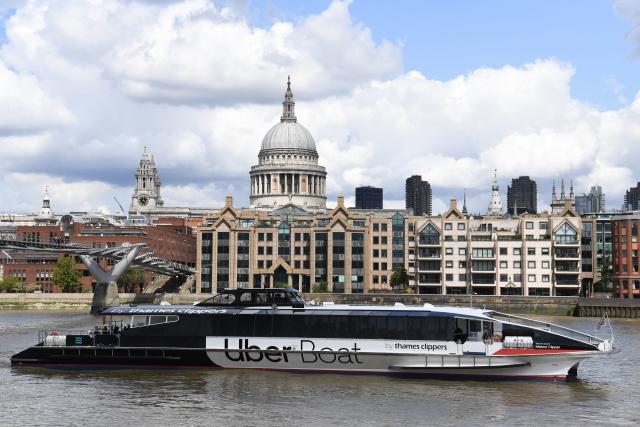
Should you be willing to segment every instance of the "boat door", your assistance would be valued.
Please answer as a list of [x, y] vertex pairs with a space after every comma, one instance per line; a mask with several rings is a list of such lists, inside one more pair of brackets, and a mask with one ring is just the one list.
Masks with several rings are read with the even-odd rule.
[[458, 343], [458, 347], [461, 347], [462, 353], [471, 354], [487, 354], [487, 342], [490, 342], [493, 332], [493, 326], [492, 322], [477, 320], [458, 318], [456, 318], [456, 329], [454, 333], [454, 340]]

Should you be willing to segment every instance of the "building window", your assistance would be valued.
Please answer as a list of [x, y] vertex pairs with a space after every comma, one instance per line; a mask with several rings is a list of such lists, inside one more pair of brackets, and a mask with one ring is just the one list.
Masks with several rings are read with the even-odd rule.
[[264, 247], [260, 246], [257, 249], [258, 256], [259, 255], [264, 255]]
[[387, 270], [387, 263], [385, 262], [380, 264], [381, 266], [381, 270]]
[[460, 274], [459, 275], [459, 281], [466, 282], [466, 273], [462, 273]]
[[455, 280], [453, 278], [453, 274], [446, 274], [445, 276], [445, 280], [447, 281], [451, 281]]
[[445, 263], [445, 267], [448, 268], [453, 268], [453, 261], [446, 261]]
[[521, 249], [519, 248], [513, 248], [513, 254], [516, 255], [520, 255], [521, 253]]
[[548, 255], [550, 253], [550, 249], [548, 247], [545, 247], [541, 248], [541, 253], [544, 255]]
[[508, 282], [508, 275], [506, 274], [500, 274], [500, 281], [503, 282]]
[[373, 244], [379, 244], [379, 238], [378, 236], [374, 236], [373, 239]]
[[458, 264], [459, 268], [466, 268], [467, 264], [466, 261], [459, 261]]
[[385, 223], [381, 223], [380, 226], [382, 228], [380, 228], [382, 232], [386, 232], [387, 230], [387, 224]]
[[530, 274], [529, 276], [528, 274], [527, 281], [530, 282], [535, 282], [536, 280], [536, 275], [532, 274]]
[[388, 254], [388, 250], [386, 249], [381, 249], [380, 254], [381, 252], [381, 257], [386, 258]]
[[542, 268], [548, 268], [546, 269], [550, 268], [550, 262], [548, 261], [542, 261], [541, 264]]
[[499, 265], [501, 269], [502, 268], [508, 268], [508, 262], [506, 261], [500, 261]]
[[557, 244], [573, 244], [577, 243], [577, 232], [575, 228], [574, 228], [565, 221], [558, 229], [556, 233], [555, 240]]
[[492, 258], [494, 255], [493, 249], [491, 248], [472, 248], [472, 257], [475, 258]]
[[507, 255], [508, 253], [508, 248], [504, 247], [505, 248], [499, 248], [499, 251], [500, 255]]
[[548, 275], [542, 275], [542, 282], [550, 282], [550, 276]]
[[452, 223], [448, 222], [446, 223], [445, 224], [445, 230], [452, 230]]
[[514, 261], [513, 264], [513, 268], [521, 268], [521, 262], [519, 261]]
[[514, 274], [513, 279], [514, 282], [520, 282], [522, 281], [521, 276], [521, 274]]
[[461, 255], [466, 255], [466, 248], [459, 248], [458, 252], [460, 256]]
[[373, 252], [373, 257], [379, 257], [379, 251], [378, 249], [374, 249]]
[[445, 248], [445, 254], [448, 255], [452, 255], [453, 253], [453, 248]]
[[465, 230], [465, 223], [458, 223], [457, 228], [459, 230], [463, 230], [461, 231]]
[[528, 261], [527, 266], [529, 268], [536, 268], [536, 262], [534, 261]]
[[527, 250], [527, 254], [530, 255], [535, 255], [536, 253], [536, 248], [528, 248]]
[[539, 225], [539, 229], [546, 230], [547, 228], [547, 223], [545, 222], [540, 222]]
[[377, 223], [373, 223], [373, 231], [377, 232], [378, 230], [379, 232], [379, 224]]
[[380, 241], [382, 245], [387, 244], [387, 236], [381, 236], [381, 237]]
[[379, 263], [375, 262], [373, 264], [373, 270], [377, 270], [375, 271], [379, 270]]
[[534, 226], [533, 222], [529, 221], [528, 220], [525, 224], [526, 229], [533, 229], [534, 227]]

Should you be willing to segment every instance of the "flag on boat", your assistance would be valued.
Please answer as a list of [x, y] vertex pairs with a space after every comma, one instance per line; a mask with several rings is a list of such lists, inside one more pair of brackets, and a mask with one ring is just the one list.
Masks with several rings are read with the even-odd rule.
[[595, 327], [595, 330], [598, 331], [603, 327], [607, 318], [607, 316], [606, 311], [602, 316], [598, 322]]

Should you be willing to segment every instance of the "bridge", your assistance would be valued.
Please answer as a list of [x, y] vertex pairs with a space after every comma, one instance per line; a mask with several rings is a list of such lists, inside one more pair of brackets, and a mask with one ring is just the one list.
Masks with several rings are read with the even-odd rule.
[[[97, 314], [105, 308], [119, 305], [117, 285], [117, 280], [129, 266], [133, 266], [160, 274], [174, 276], [187, 277], [196, 273], [194, 268], [183, 264], [167, 260], [154, 255], [151, 249], [144, 243], [126, 245], [114, 247], [97, 248], [89, 247], [73, 243], [45, 243], [0, 239], [0, 250], [25, 250], [31, 252], [52, 253], [79, 256], [82, 261], [96, 281], [91, 310], [91, 314]], [[103, 258], [112, 260], [116, 263], [111, 270], [104, 270], [94, 258]]]

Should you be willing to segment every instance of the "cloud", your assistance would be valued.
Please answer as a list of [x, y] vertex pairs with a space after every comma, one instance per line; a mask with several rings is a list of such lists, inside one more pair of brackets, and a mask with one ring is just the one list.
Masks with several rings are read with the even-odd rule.
[[614, 0], [614, 7], [618, 14], [619, 14], [631, 22], [631, 27], [626, 36], [629, 41], [634, 44], [633, 56], [640, 59], [640, 3], [635, 0]]
[[114, 194], [128, 207], [134, 184], [133, 175], [145, 144], [155, 156], [163, 184], [162, 191], [166, 206], [221, 206], [226, 194], [233, 194], [236, 206], [248, 205], [249, 169], [256, 161], [262, 137], [279, 119], [286, 75], [292, 74], [298, 120], [314, 134], [322, 165], [327, 166], [329, 199], [343, 193], [351, 201], [356, 185], [383, 186], [386, 207], [403, 207], [405, 178], [416, 173], [432, 183], [434, 213], [447, 209], [451, 197], [461, 198], [466, 187], [469, 211], [485, 212], [494, 168], [498, 170], [504, 205], [509, 179], [526, 174], [538, 181], [539, 206], [547, 204], [552, 179], [574, 179], [577, 194], [596, 184], [602, 185], [612, 208], [620, 206], [624, 190], [635, 183], [640, 171], [635, 155], [640, 144], [640, 95], [615, 110], [604, 111], [571, 96], [574, 66], [552, 58], [534, 59], [522, 66], [483, 67], [443, 82], [416, 71], [402, 72], [401, 45], [375, 41], [368, 27], [352, 21], [348, 2], [334, 1], [324, 12], [292, 21], [279, 21], [263, 28], [252, 26], [239, 8], [220, 8], [207, 1], [42, 0], [25, 2], [5, 23], [7, 39], [0, 48], [0, 116], [0, 211], [38, 211], [43, 186], [50, 185], [54, 210], [116, 209]]
[[73, 115], [65, 106], [63, 102], [48, 95], [41, 87], [35, 76], [15, 73], [0, 60], [0, 135], [7, 134], [36, 133], [48, 129], [55, 128], [72, 124], [74, 119]]

